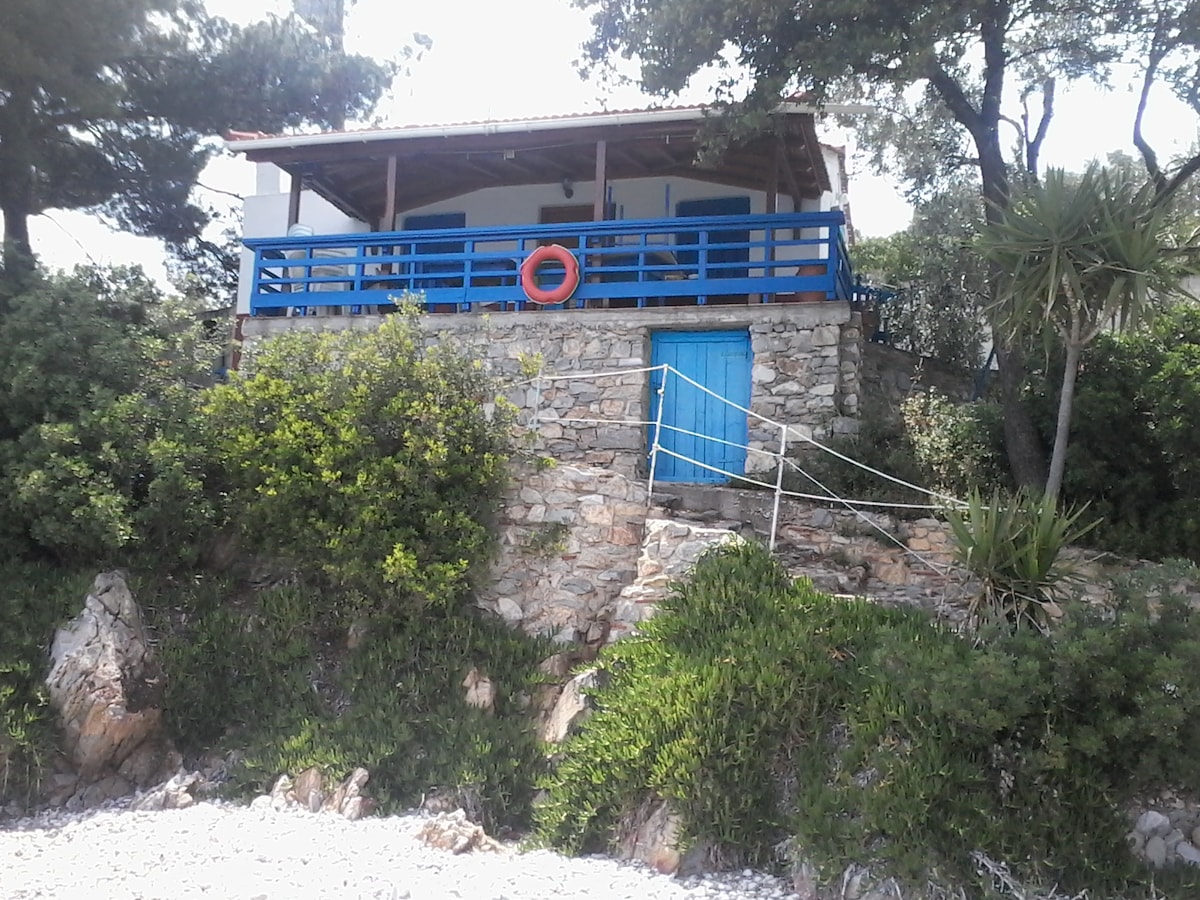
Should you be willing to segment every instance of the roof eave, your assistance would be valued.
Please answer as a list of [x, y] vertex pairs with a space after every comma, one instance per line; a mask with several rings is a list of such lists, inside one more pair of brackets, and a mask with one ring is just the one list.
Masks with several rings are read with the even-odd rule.
[[[708, 114], [705, 107], [691, 107], [644, 110], [573, 117], [569, 116], [459, 124], [397, 127], [351, 132], [336, 132], [274, 136], [224, 141], [228, 150], [241, 153], [333, 145], [356, 145], [380, 142], [438, 138], [470, 137], [533, 133], [552, 130], [606, 128], [662, 122], [687, 122], [702, 120]], [[856, 104], [815, 106], [807, 103], [784, 102], [776, 110], [784, 114], [855, 114], [870, 111], [871, 107]]]

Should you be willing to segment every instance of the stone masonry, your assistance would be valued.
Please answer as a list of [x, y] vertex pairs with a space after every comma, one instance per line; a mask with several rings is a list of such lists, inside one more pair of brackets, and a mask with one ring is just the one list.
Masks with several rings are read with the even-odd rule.
[[[508, 384], [508, 398], [520, 409], [520, 423], [534, 428], [535, 450], [562, 462], [587, 466], [602, 466], [630, 476], [646, 473], [647, 429], [644, 423], [652, 419], [648, 370], [653, 332], [747, 329], [753, 354], [751, 409], [755, 414], [788, 425], [787, 444], [855, 431], [858, 423], [859, 319], [844, 302], [613, 310], [549, 311], [424, 316], [421, 321], [433, 340], [453, 339], [476, 351], [494, 374]], [[290, 318], [250, 318], [243, 325], [248, 342], [287, 331], [378, 327], [381, 316]], [[782, 429], [750, 419], [750, 448], [778, 452]], [[772, 458], [751, 452], [746, 465], [749, 472], [773, 469]], [[543, 378], [531, 377], [540, 366]]]
[[608, 639], [618, 594], [635, 578], [648, 501], [644, 484], [607, 469], [557, 465], [540, 470], [530, 467], [518, 469], [504, 502], [500, 526], [500, 549], [490, 588], [481, 596], [480, 605], [530, 634], [550, 634], [561, 642], [602, 643]]

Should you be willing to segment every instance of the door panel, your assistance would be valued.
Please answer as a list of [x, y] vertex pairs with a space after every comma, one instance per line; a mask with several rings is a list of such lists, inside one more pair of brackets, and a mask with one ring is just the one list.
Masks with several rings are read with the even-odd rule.
[[[736, 407], [750, 408], [752, 356], [748, 331], [720, 331], [716, 332], [657, 332], [652, 337], [652, 364], [668, 366], [736, 405], [732, 406], [695, 386], [673, 372], [667, 371], [659, 445], [669, 452], [659, 453], [655, 466], [655, 479], [694, 483], [719, 483], [727, 481], [730, 476], [744, 474], [748, 428], [746, 413]], [[657, 414], [658, 389], [663, 379], [663, 372], [652, 372], [651, 412]], [[651, 425], [650, 442], [654, 437], [654, 429]]]

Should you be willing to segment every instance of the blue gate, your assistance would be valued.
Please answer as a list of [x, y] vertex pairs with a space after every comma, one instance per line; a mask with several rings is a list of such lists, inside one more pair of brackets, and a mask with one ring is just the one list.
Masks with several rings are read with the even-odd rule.
[[[655, 478], [665, 481], [696, 483], [725, 482], [729, 477], [721, 472], [743, 474], [745, 465], [748, 425], [745, 413], [669, 372], [667, 372], [659, 446], [668, 452], [659, 453], [655, 465]], [[706, 331], [702, 332], [657, 332], [652, 335], [652, 365], [659, 366], [665, 364], [740, 407], [750, 408], [752, 356], [749, 333], [745, 331]], [[652, 372], [651, 413], [657, 413], [658, 391], [664, 376], [660, 369]], [[655, 428], [651, 426], [650, 441], [652, 446]], [[672, 454], [702, 463], [697, 465]]]

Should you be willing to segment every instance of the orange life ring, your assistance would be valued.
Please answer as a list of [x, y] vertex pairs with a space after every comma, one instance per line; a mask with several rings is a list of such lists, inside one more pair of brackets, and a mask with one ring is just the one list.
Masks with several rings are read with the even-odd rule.
[[[527, 298], [535, 303], [546, 305], [562, 303], [569, 299], [578, 287], [580, 282], [580, 273], [578, 260], [568, 248], [555, 244], [551, 244], [538, 247], [526, 257], [520, 268], [520, 277], [523, 290]], [[557, 261], [565, 268], [565, 275], [561, 285], [551, 290], [544, 290], [536, 285], [536, 272], [541, 264], [550, 261]]]

